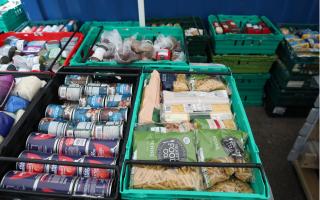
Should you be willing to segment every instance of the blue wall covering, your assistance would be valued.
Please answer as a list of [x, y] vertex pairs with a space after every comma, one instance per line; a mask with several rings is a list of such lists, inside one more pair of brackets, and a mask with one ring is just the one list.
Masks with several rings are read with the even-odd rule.
[[[192, 16], [199, 16], [206, 19], [209, 14], [250, 14], [265, 15], [273, 21], [279, 23], [283, 22], [290, 23], [318, 23], [319, 19], [319, 0], [160, 0], [145, 0], [146, 18], [165, 17]], [[30, 20], [46, 20], [72, 18], [84, 21], [92, 20], [109, 21], [132, 20], [138, 20], [137, 0], [22, 0], [24, 8], [28, 14]]]

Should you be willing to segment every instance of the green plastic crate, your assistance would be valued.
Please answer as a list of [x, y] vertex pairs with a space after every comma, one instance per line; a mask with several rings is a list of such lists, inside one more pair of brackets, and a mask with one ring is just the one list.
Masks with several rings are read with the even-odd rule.
[[253, 90], [243, 90], [239, 89], [239, 94], [242, 101], [243, 105], [248, 106], [262, 106], [263, 104], [264, 91], [263, 89]]
[[197, 63], [207, 63], [208, 61], [208, 57], [205, 55], [189, 55], [189, 58], [190, 62]]
[[268, 73], [273, 63], [276, 59], [278, 57], [274, 56], [262, 55], [212, 55], [212, 59], [214, 63], [220, 63], [230, 67], [233, 73]]
[[26, 21], [19, 26], [13, 31], [17, 32], [21, 32], [25, 27], [30, 26], [28, 27], [38, 26], [55, 25], [61, 25], [61, 24], [65, 25], [70, 21], [68, 20], [50, 20], [46, 21]]
[[194, 55], [203, 53], [204, 52], [209, 44], [209, 35], [207, 31], [201, 18], [199, 17], [181, 17], [177, 18], [167, 18], [147, 19], [147, 22], [146, 20], [147, 25], [151, 26], [155, 24], [158, 25], [164, 24], [165, 25], [169, 23], [173, 24], [178, 23], [180, 24], [183, 30], [185, 30], [191, 28], [195, 28], [202, 29], [203, 31], [203, 35], [199, 36], [185, 36], [188, 49], [189, 53]]
[[4, 31], [5, 32], [12, 31], [16, 28], [22, 23], [26, 21], [27, 21], [27, 17], [23, 9], [21, 4], [3, 13], [0, 17], [0, 30]]
[[7, 0], [0, 0], [0, 6], [1, 6], [7, 3], [9, 1]]
[[[129, 64], [119, 64], [115, 61], [108, 61], [100, 62], [85, 60], [84, 59], [89, 57], [89, 53], [90, 48], [94, 45], [95, 41], [100, 41], [100, 37], [102, 33], [101, 28], [96, 27], [92, 27], [85, 38], [80, 47], [71, 61], [69, 66], [105, 66], [120, 67], [118, 66], [125, 67], [139, 67], [141, 68], [146, 65], [154, 65], [159, 64], [168, 65], [187, 66], [187, 61], [170, 61], [166, 60], [152, 61], [139, 60]], [[167, 36], [174, 36], [181, 44], [181, 48], [185, 49], [184, 40], [184, 36], [181, 28], [173, 27], [101, 27], [105, 30], [110, 31], [116, 29], [119, 31], [120, 35], [124, 38], [129, 37], [137, 33], [138, 33], [137, 38], [138, 40], [145, 39], [153, 40], [160, 34]], [[188, 58], [186, 51], [185, 50], [186, 59]]]
[[[130, 189], [128, 187], [130, 175], [128, 166], [122, 166], [121, 177], [125, 178], [120, 180], [120, 190], [122, 199], [222, 199], [226, 200], [233, 199], [270, 199], [270, 188], [267, 180], [263, 184], [262, 175], [258, 170], [253, 170], [255, 178], [254, 183], [252, 184], [255, 194], [209, 192], [192, 191], [164, 190], [152, 190]], [[235, 114], [236, 123], [240, 129], [248, 133], [248, 138], [247, 148], [249, 151], [251, 156], [252, 162], [261, 163], [261, 161], [258, 153], [258, 149], [254, 141], [253, 135], [247, 118], [238, 93], [234, 79], [230, 76], [225, 76], [228, 85], [232, 92], [232, 108]], [[144, 81], [147, 76], [147, 72], [141, 75], [140, 83], [137, 94], [137, 99], [135, 103], [130, 128], [128, 140], [126, 147], [126, 153], [125, 158], [126, 160], [130, 159], [132, 141], [134, 133], [134, 128], [138, 118], [138, 114], [143, 91], [143, 85]], [[206, 72], [230, 72], [226, 67], [217, 65], [209, 70], [207, 68]], [[202, 72], [201, 67], [199, 66], [191, 66], [192, 71], [197, 72]], [[157, 67], [161, 70], [161, 65]]]
[[245, 90], [252, 89], [256, 89], [263, 90], [264, 86], [266, 82], [270, 77], [270, 74], [268, 73], [258, 73], [256, 74], [233, 74], [234, 79], [235, 78], [237, 85], [238, 89], [240, 90], [247, 89]]
[[[299, 57], [298, 55], [293, 49], [289, 43], [284, 39], [283, 39], [277, 51], [277, 53], [279, 57], [284, 63], [287, 67], [289, 71], [295, 74], [319, 74], [319, 54], [315, 52], [314, 56], [304, 57]], [[284, 27], [294, 29], [310, 29], [314, 31], [319, 31], [319, 25], [311, 24], [281, 24], [280, 27]]]
[[88, 33], [91, 27], [111, 27], [109, 26], [116, 27], [128, 27], [139, 26], [139, 22], [137, 21], [88, 21], [90, 22], [86, 22], [81, 26], [80, 31], [82, 33], [85, 35]]
[[[209, 29], [212, 35], [211, 38], [213, 43], [214, 49], [214, 54], [257, 54], [274, 55], [279, 43], [283, 38], [283, 37], [280, 31], [267, 17], [263, 16], [260, 17], [255, 15], [211, 15], [208, 17], [209, 25]], [[233, 20], [241, 29], [248, 22], [254, 23], [262, 21], [271, 29], [272, 33], [270, 34], [217, 34], [213, 25], [214, 22], [221, 22], [228, 20]]]
[[271, 96], [272, 100], [273, 103], [278, 106], [294, 106], [298, 107], [305, 106], [309, 106], [311, 107], [314, 103], [316, 99], [319, 94], [319, 90], [306, 90], [302, 89], [290, 90], [281, 89], [279, 85], [276, 81], [275, 79], [271, 78], [268, 82], [266, 86], [266, 90], [267, 94]]
[[310, 75], [306, 75], [302, 74], [303, 75], [295, 74], [291, 73], [282, 62], [281, 60], [277, 60], [272, 68], [271, 73], [274, 79], [278, 82], [280, 87], [283, 89], [304, 89], [308, 90], [313, 89], [318, 89], [318, 85], [316, 81], [319, 77], [314, 76]]

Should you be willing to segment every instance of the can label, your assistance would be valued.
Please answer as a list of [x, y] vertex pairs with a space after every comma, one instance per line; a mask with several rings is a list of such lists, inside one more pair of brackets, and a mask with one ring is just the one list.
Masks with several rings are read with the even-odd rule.
[[34, 187], [34, 191], [49, 193], [72, 194], [74, 185], [78, 177], [62, 176], [50, 174], [43, 174], [35, 183], [33, 189]]
[[77, 181], [75, 185], [73, 194], [74, 196], [91, 197], [98, 197], [102, 198], [109, 197], [111, 193], [113, 179], [106, 179], [88, 178], [80, 177]]
[[77, 123], [74, 127], [73, 133], [73, 137], [85, 138], [89, 138], [92, 137], [92, 133], [93, 129], [95, 123], [91, 122], [81, 122]]
[[96, 124], [92, 133], [92, 137], [95, 139], [103, 140], [110, 139], [117, 139], [122, 138], [123, 127], [123, 123], [121, 122], [107, 122], [105, 123], [101, 122]]
[[[102, 179], [108, 179], [112, 178], [114, 174], [114, 170], [110, 169], [99, 168], [95, 168], [83, 167], [82, 170], [82, 174], [81, 172], [80, 176], [87, 177], [92, 177]], [[111, 158], [95, 157], [87, 157], [86, 155], [82, 161], [84, 163], [102, 164], [109, 165], [115, 165], [116, 163], [116, 162], [115, 158]]]
[[46, 109], [45, 114], [46, 117], [58, 119], [60, 118], [61, 120], [64, 116], [64, 107], [61, 106], [63, 105], [49, 104]]
[[83, 85], [87, 84], [91, 81], [91, 77], [90, 76], [74, 75], [66, 75], [65, 80], [65, 85], [73, 85], [71, 84]]
[[36, 182], [43, 174], [36, 173], [32, 172], [28, 172], [12, 171], [8, 171], [4, 176], [1, 182], [1, 188], [6, 189], [16, 190], [31, 191], [33, 190], [33, 187]]
[[86, 155], [89, 155], [95, 157], [99, 157], [112, 158], [117, 157], [119, 148], [119, 140], [100, 140], [90, 139], [86, 147]]
[[65, 99], [71, 101], [79, 101], [80, 97], [81, 97], [83, 90], [83, 86], [77, 85], [61, 85], [58, 90], [58, 94], [61, 99]]
[[107, 96], [97, 95], [95, 96], [88, 96], [80, 98], [79, 103], [80, 106], [83, 107], [90, 106], [88, 107], [97, 108], [102, 108], [104, 107], [105, 97]]
[[105, 101], [105, 106], [103, 106], [108, 108], [111, 107], [129, 107], [131, 104], [131, 96], [125, 95], [121, 95], [115, 94], [117, 95], [111, 95], [107, 96], [106, 100]]
[[66, 155], [75, 156], [86, 155], [86, 146], [88, 145], [89, 141], [89, 139], [81, 138], [75, 138], [65, 137], [67, 138], [62, 138], [58, 146], [58, 154], [61, 155]]
[[39, 151], [45, 153], [53, 153], [56, 151], [57, 145], [59, 142], [59, 138], [56, 138], [54, 135], [37, 133], [31, 133], [27, 139], [26, 144], [26, 149], [29, 150]]
[[131, 84], [119, 83], [118, 83], [115, 85], [116, 89], [116, 94], [127, 95], [131, 95], [132, 93], [132, 86]]
[[127, 119], [127, 108], [103, 108], [105, 109], [101, 109], [100, 115], [99, 117], [100, 121], [113, 121], [111, 122], [118, 121], [126, 121]]
[[[16, 169], [20, 171], [29, 172], [41, 173], [45, 173], [46, 171], [46, 164], [20, 162], [17, 162], [16, 165]], [[49, 160], [50, 154], [34, 151], [23, 151], [19, 156], [19, 158], [35, 159], [42, 160]]]
[[39, 132], [43, 133], [47, 133], [60, 137], [65, 136], [65, 134], [66, 130], [70, 123], [65, 121], [61, 121], [55, 120], [51, 118], [42, 118], [40, 122], [39, 123], [38, 128]]
[[73, 114], [72, 120], [78, 122], [92, 122], [99, 121], [99, 115], [100, 111], [99, 109], [83, 108], [76, 108]]
[[[80, 175], [80, 167], [74, 166], [66, 166], [60, 165], [51, 164], [47, 165], [47, 173], [59, 175], [72, 176], [77, 176], [79, 173]], [[51, 156], [51, 160], [58, 161], [76, 162], [80, 162], [81, 157], [74, 156], [60, 155], [54, 154]]]

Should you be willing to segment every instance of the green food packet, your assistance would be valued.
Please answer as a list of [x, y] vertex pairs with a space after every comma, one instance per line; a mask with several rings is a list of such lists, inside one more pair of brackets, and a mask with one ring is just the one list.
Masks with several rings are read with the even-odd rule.
[[247, 138], [247, 134], [244, 132], [236, 130], [223, 129], [211, 130], [205, 129], [201, 129], [197, 131], [198, 145], [198, 156], [200, 162], [204, 162], [211, 161], [217, 159], [229, 157], [238, 158], [242, 158], [245, 156], [244, 151], [244, 146], [246, 142]]
[[135, 131], [133, 148], [133, 160], [149, 160], [172, 161], [185, 161], [196, 162], [197, 160], [196, 154], [195, 135], [193, 132], [180, 133], [178, 132], [162, 133], [158, 133], [140, 130]]

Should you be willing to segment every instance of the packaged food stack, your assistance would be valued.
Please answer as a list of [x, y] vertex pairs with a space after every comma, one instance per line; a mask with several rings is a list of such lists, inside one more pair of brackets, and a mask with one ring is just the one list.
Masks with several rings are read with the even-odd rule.
[[152, 26], [163, 26], [172, 27], [170, 26], [180, 27], [184, 30], [184, 34], [187, 42], [189, 57], [190, 62], [201, 63], [205, 63], [209, 61], [210, 57], [209, 57], [211, 49], [209, 43], [209, 37], [202, 20], [200, 17], [181, 17], [179, 18], [173, 18], [153, 19], [147, 20], [147, 25]]
[[[127, 118], [128, 109], [131, 105], [132, 85], [123, 83], [108, 83], [94, 82], [92, 76], [72, 75], [67, 75], [64, 80], [64, 84], [59, 87], [58, 95], [65, 104], [49, 104], [46, 109], [45, 116], [39, 123], [37, 132], [31, 132], [26, 141], [25, 149], [18, 158], [47, 160], [52, 161], [66, 161], [76, 163], [88, 163], [110, 165], [116, 165], [120, 152], [120, 145], [123, 135], [123, 127], [126, 122]], [[43, 164], [34, 163], [30, 162], [18, 162], [16, 165], [16, 171], [9, 171], [3, 178], [1, 182], [1, 188], [7, 189], [67, 194], [74, 196], [91, 197], [95, 198], [100, 197], [104, 198], [109, 197], [114, 189], [114, 177], [115, 173], [114, 169], [86, 167], [80, 166], [67, 166], [47, 163]], [[19, 177], [25, 181], [15, 181], [16, 177]]]
[[256, 105], [260, 106], [263, 104], [264, 86], [269, 76], [269, 70], [276, 58], [275, 52], [278, 45], [282, 38], [280, 31], [264, 16], [255, 16], [219, 15], [214, 16], [212, 14], [209, 18], [209, 25], [212, 36], [214, 51], [212, 58], [214, 63], [221, 63], [231, 68], [237, 83], [240, 95], [244, 105]]
[[19, 120], [24, 113], [30, 103], [34, 97], [38, 92], [47, 82], [42, 80], [35, 76], [28, 76], [17, 78], [11, 75], [1, 75], [0, 78], [0, 139], [0, 145], [4, 139], [9, 133], [11, 129]]
[[[250, 162], [251, 158], [247, 152], [248, 134], [238, 129], [234, 119], [234, 115], [231, 109], [230, 90], [222, 77], [197, 74], [169, 74], [153, 71], [146, 79], [139, 112], [138, 121], [133, 134], [132, 151], [132, 160], [154, 161], [187, 162], [242, 163]], [[249, 193], [254, 193], [250, 183], [253, 179], [252, 169], [246, 168], [193, 167], [189, 166], [175, 167], [142, 164], [132, 165], [129, 185], [130, 189], [159, 190], [182, 190]]]
[[3, 0], [2, 2], [1, 0], [0, 11], [0, 32], [4, 32], [13, 31], [24, 22], [28, 20], [25, 12], [23, 8], [20, 0], [12, 0], [6, 1], [8, 0]]
[[[4, 42], [4, 45], [0, 47], [0, 71], [14, 71], [27, 72], [31, 71], [33, 72], [46, 71], [50, 70], [50, 68], [55, 59], [58, 55], [63, 47], [69, 39], [69, 37], [65, 37], [60, 40], [35, 40], [29, 41], [18, 38], [14, 36], [8, 36]], [[69, 54], [71, 49], [74, 47], [78, 40], [78, 38], [74, 37], [67, 47], [62, 55], [61, 60], [65, 59]]]
[[319, 69], [319, 25], [282, 25], [281, 30], [285, 38], [281, 44], [277, 52], [279, 56], [279, 58], [274, 64], [271, 71], [271, 79], [267, 85], [266, 92], [267, 90], [267, 100], [266, 109], [269, 114], [273, 116], [306, 116], [313, 105], [319, 93], [318, 91]]
[[50, 24], [46, 25], [48, 23], [44, 22], [27, 22], [21, 25], [24, 27], [18, 27], [18, 31], [17, 29], [16, 32], [31, 33], [53, 32], [73, 32], [77, 30], [77, 25], [75, 21], [76, 20], [72, 20], [68, 21], [62, 20], [64, 21], [50, 22]]
[[104, 31], [101, 35], [100, 40], [94, 45], [93, 49], [93, 53], [88, 60], [100, 62], [105, 61], [115, 61], [118, 63], [126, 64], [141, 60], [158, 60], [181, 61], [185, 61], [186, 59], [180, 42], [175, 37], [169, 36], [165, 36], [162, 34], [159, 35], [153, 40], [144, 39], [140, 40], [138, 39], [139, 33], [133, 34], [129, 37], [122, 37], [117, 29], [110, 31]]

